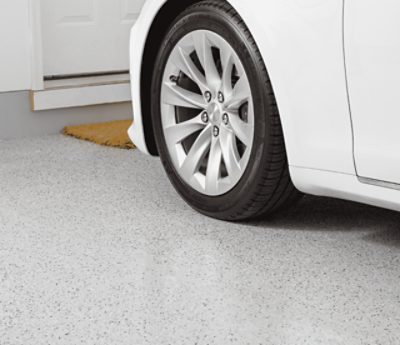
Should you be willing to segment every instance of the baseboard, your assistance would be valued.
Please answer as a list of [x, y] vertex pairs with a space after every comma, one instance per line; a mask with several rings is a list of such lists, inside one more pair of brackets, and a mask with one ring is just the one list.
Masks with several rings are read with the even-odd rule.
[[95, 105], [119, 103], [131, 101], [131, 94], [129, 78], [129, 74], [116, 74], [114, 75], [109, 75], [90, 77], [64, 79], [46, 81], [44, 90], [34, 91], [30, 91], [30, 102], [32, 111], [41, 111], [46, 110], [88, 106]]

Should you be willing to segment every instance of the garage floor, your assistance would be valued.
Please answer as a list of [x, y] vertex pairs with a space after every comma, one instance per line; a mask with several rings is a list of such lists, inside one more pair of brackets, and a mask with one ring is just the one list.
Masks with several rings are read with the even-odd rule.
[[178, 197], [167, 180], [158, 160], [146, 157], [138, 152], [104, 148], [60, 136], [51, 136], [37, 139], [0, 142], [0, 345], [83, 344], [175, 345], [238, 344], [264, 345], [331, 344], [400, 344], [400, 214], [342, 201], [308, 197], [284, 218], [244, 224], [230, 224], [209, 219], [194, 212]]

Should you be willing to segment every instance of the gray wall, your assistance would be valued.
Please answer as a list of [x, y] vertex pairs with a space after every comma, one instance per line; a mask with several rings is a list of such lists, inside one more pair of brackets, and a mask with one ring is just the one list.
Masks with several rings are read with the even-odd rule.
[[38, 136], [59, 133], [64, 126], [71, 125], [128, 119], [132, 118], [132, 110], [131, 103], [125, 103], [75, 108], [34, 112], [30, 111], [29, 94], [26, 90], [21, 92], [0, 93], [0, 139], [12, 139], [16, 138]]

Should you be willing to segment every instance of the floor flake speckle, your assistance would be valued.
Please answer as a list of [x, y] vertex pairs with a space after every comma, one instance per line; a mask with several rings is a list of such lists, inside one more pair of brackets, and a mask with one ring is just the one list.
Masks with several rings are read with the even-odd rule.
[[359, 345], [400, 345], [400, 214], [354, 203], [323, 198], [307, 197], [286, 215], [271, 220], [234, 224], [209, 219], [195, 212], [182, 201], [170, 185], [158, 159], [147, 157], [138, 152], [106, 148], [59, 135], [39, 138], [0, 142], [0, 345], [84, 344], [93, 345], [223, 345], [227, 344], [250, 345]]

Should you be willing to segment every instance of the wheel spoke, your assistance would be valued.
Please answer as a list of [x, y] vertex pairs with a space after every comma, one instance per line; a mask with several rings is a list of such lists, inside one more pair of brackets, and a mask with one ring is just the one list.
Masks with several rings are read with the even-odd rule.
[[237, 109], [243, 104], [250, 99], [251, 95], [250, 85], [249, 84], [248, 79], [244, 76], [242, 76], [237, 82], [234, 87], [233, 90], [231, 98], [228, 100], [226, 104], [226, 108], [231, 109]]
[[218, 183], [220, 178], [222, 158], [222, 153], [219, 138], [213, 138], [211, 143], [211, 147], [208, 162], [206, 176], [206, 192], [212, 194], [217, 193], [218, 189]]
[[175, 53], [173, 60], [176, 66], [185, 74], [195, 82], [203, 93], [208, 90], [207, 86], [207, 82], [203, 74], [199, 70], [193, 62], [189, 54], [182, 48], [178, 47]]
[[199, 135], [194, 143], [191, 148], [181, 167], [181, 172], [183, 176], [190, 180], [194, 174], [198, 170], [203, 159], [207, 153], [210, 147], [211, 141], [211, 126], [207, 126]]
[[231, 130], [221, 128], [221, 132], [220, 136], [221, 146], [222, 153], [229, 177], [234, 179], [241, 174], [240, 156], [237, 147], [236, 139], [234, 134]]
[[233, 115], [231, 112], [230, 120], [230, 124], [233, 131], [240, 141], [248, 147], [252, 144], [252, 136], [254, 128], [254, 126], [245, 122], [241, 119], [237, 113]]
[[180, 87], [173, 83], [166, 82], [164, 87], [163, 102], [170, 105], [181, 107], [191, 108], [198, 109], [205, 109], [205, 102], [203, 96], [199, 94], [189, 91]]
[[197, 55], [204, 70], [208, 87], [212, 87], [217, 88], [220, 83], [220, 78], [212, 53], [212, 48], [210, 43], [205, 33], [200, 31], [192, 34], [194, 44]]
[[201, 118], [201, 114], [194, 118], [177, 124], [175, 124], [165, 128], [165, 135], [166, 139], [169, 143], [173, 145], [181, 142], [189, 136], [205, 127], [205, 125]]
[[222, 70], [222, 88], [223, 92], [225, 95], [227, 97], [231, 95], [233, 90], [232, 87], [232, 73], [234, 65], [234, 58], [231, 49], [223, 42], [221, 42], [220, 47], [220, 51]]

